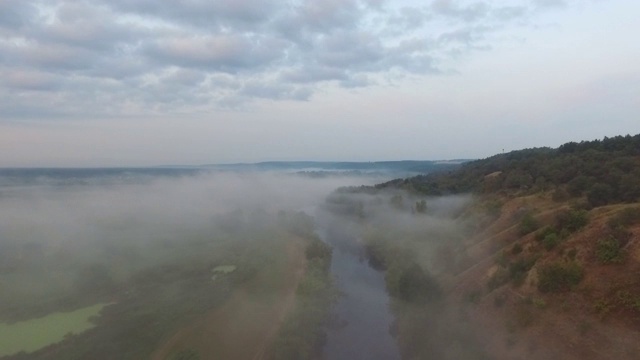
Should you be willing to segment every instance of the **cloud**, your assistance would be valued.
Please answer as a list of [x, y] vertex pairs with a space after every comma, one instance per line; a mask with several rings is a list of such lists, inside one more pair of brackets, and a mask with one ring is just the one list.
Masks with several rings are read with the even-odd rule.
[[478, 2], [465, 6], [459, 5], [460, 1], [448, 0], [437, 0], [432, 3], [433, 12], [454, 18], [459, 18], [468, 21], [475, 21], [487, 16], [490, 7], [484, 2]]
[[36, 8], [32, 4], [25, 1], [17, 0], [7, 0], [0, 2], [0, 35], [4, 29], [14, 30], [19, 29], [31, 21], [36, 13]]
[[564, 0], [533, 0], [534, 4], [539, 7], [542, 8], [563, 7], [567, 6], [567, 2]]
[[20, 91], [23, 90], [44, 91], [57, 89], [60, 85], [60, 79], [54, 75], [44, 72], [18, 70], [20, 71], [6, 71], [2, 73], [1, 80], [4, 87]]
[[147, 55], [150, 61], [159, 63], [168, 66], [180, 66], [184, 68], [207, 68], [214, 72], [234, 72], [246, 69], [255, 69], [269, 66], [270, 62], [280, 58], [284, 46], [281, 42], [274, 39], [253, 36], [233, 34], [216, 34], [205, 36], [182, 36], [158, 40], [147, 49]]
[[[4, 97], [0, 111], [19, 120], [22, 109], [28, 109], [30, 103], [46, 119], [46, 104], [51, 104], [51, 112], [86, 116], [117, 115], [135, 110], [143, 113], [158, 110], [186, 113], [196, 110], [191, 106], [214, 108], [233, 106], [242, 107], [257, 99], [288, 100], [308, 100], [315, 92], [328, 86], [349, 87], [373, 86], [396, 76], [433, 74], [451, 71], [450, 59], [490, 46], [490, 34], [508, 26], [512, 20], [532, 18], [538, 6], [550, 6], [561, 1], [538, 0], [505, 7], [482, 1], [435, 0], [426, 5], [378, 0], [301, 0], [288, 2], [272, 0], [187, 0], [160, 2], [148, 0], [64, 0], [53, 2], [42, 0], [9, 0], [0, 3], [0, 73], [12, 75], [0, 84], [0, 95]], [[25, 116], [30, 116], [35, 111], [24, 110]]]

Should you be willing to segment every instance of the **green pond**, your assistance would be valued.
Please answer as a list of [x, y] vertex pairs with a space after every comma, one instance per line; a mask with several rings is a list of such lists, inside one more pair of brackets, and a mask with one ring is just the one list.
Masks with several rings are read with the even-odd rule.
[[43, 317], [10, 324], [0, 323], [0, 357], [15, 354], [23, 351], [27, 353], [35, 351], [49, 345], [54, 344], [63, 340], [67, 334], [79, 334], [96, 326], [88, 320], [98, 315], [104, 307], [111, 304], [103, 303], [79, 309], [72, 312], [64, 312], [53, 313]]
[[237, 267], [234, 265], [220, 265], [222, 266], [218, 266], [212, 270], [213, 276], [212, 275], [212, 280], [216, 280], [217, 276], [220, 274], [227, 274], [231, 273], [235, 271]]
[[220, 265], [222, 266], [218, 266], [215, 268], [213, 270], [214, 273], [226, 273], [224, 274], [230, 273], [236, 270], [236, 266], [234, 265]]

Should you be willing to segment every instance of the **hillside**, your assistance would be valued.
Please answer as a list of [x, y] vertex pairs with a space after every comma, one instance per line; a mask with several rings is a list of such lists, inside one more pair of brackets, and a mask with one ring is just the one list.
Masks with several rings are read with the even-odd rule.
[[[438, 281], [446, 303], [457, 304], [449, 317], [463, 326], [449, 326], [446, 331], [453, 334], [464, 328], [473, 329], [474, 345], [484, 350], [488, 359], [635, 359], [640, 351], [640, 189], [640, 134], [565, 144], [556, 149], [542, 148], [521, 150], [463, 164], [458, 170], [394, 180], [374, 187], [346, 188], [337, 192], [329, 202], [367, 221], [370, 211], [360, 200], [348, 203], [343, 196], [362, 194], [372, 196], [389, 195], [388, 204], [417, 216], [432, 209], [432, 204], [444, 195], [471, 194], [472, 200], [453, 217], [447, 229], [436, 231], [397, 229], [392, 232], [378, 227], [374, 234], [364, 239], [375, 259], [383, 262], [402, 256], [416, 260], [425, 271]], [[414, 324], [409, 316], [399, 316], [399, 327], [409, 329], [399, 337], [419, 339], [426, 327]], [[404, 355], [423, 356], [430, 349], [418, 349], [412, 344], [405, 346]], [[387, 268], [387, 278], [391, 277], [393, 268]], [[451, 345], [444, 354], [449, 354], [455, 346]], [[434, 253], [428, 258], [420, 253]]]
[[496, 193], [536, 193], [551, 190], [556, 191], [555, 195], [559, 200], [578, 199], [585, 195], [591, 206], [597, 206], [613, 203], [637, 201], [640, 197], [640, 134], [633, 136], [620, 136], [598, 140], [567, 143], [555, 149], [547, 148], [526, 149], [493, 156], [489, 158], [465, 163], [460, 168], [444, 173], [427, 174], [406, 179], [398, 179], [376, 186], [377, 189], [397, 188], [428, 195], [438, 195], [471, 192], [479, 194]]

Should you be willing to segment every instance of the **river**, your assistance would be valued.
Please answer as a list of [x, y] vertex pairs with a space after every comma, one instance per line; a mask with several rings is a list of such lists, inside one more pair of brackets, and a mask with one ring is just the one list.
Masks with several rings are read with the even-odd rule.
[[339, 289], [343, 293], [335, 307], [338, 325], [329, 329], [327, 341], [324, 350], [325, 358], [331, 360], [353, 359], [386, 360], [400, 359], [400, 355], [394, 338], [389, 331], [394, 318], [389, 309], [389, 297], [386, 291], [383, 273], [372, 268], [365, 259], [363, 246], [357, 241], [358, 233], [357, 225], [345, 222], [325, 213], [319, 212], [317, 216], [318, 234], [333, 247], [331, 271], [337, 282]]

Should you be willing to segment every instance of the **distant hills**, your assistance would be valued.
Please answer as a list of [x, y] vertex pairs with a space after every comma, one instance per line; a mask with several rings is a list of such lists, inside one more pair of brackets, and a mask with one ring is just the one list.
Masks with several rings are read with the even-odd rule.
[[419, 161], [405, 160], [403, 161], [354, 162], [283, 161], [276, 161], [252, 163], [217, 164], [195, 165], [169, 165], [146, 167], [45, 168], [0, 168], [0, 187], [35, 185], [42, 184], [53, 185], [108, 184], [114, 181], [123, 182], [138, 182], [142, 180], [149, 180], [160, 177], [177, 177], [219, 172], [246, 173], [273, 172], [294, 174], [316, 178], [338, 176], [360, 177], [378, 182], [400, 177], [407, 177], [452, 170], [468, 160], [432, 161]]
[[216, 164], [202, 165], [201, 168], [220, 170], [243, 171], [279, 171], [302, 172], [350, 172], [354, 171], [365, 172], [413, 173], [418, 174], [431, 173], [435, 171], [439, 171], [452, 169], [469, 160], [463, 159], [457, 159], [455, 160], [440, 161], [412, 160], [388, 161], [358, 162], [331, 162], [309, 161], [276, 161], [252, 163]]

